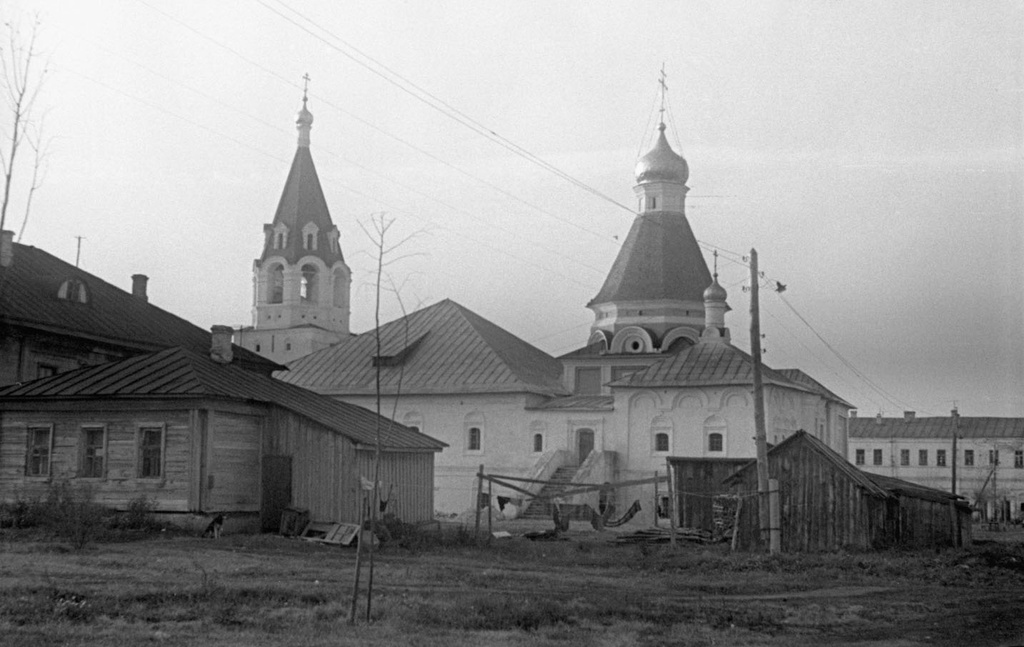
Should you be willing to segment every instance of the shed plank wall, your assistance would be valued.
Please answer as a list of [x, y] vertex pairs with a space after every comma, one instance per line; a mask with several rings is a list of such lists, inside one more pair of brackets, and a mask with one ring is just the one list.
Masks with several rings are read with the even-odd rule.
[[209, 510], [214, 511], [241, 511], [258, 512], [260, 508], [261, 486], [260, 476], [261, 470], [261, 441], [262, 419], [258, 416], [217, 411], [212, 413], [209, 429], [210, 439], [210, 457], [206, 487], [211, 485], [209, 493]]
[[354, 444], [342, 436], [314, 422], [285, 410], [274, 408], [271, 413], [264, 450], [266, 454], [291, 456], [292, 460], [292, 505], [308, 509], [313, 520], [348, 522], [358, 522], [358, 482]]
[[[434, 456], [433, 452], [382, 452], [380, 469], [381, 499], [387, 498], [390, 491], [386, 512], [394, 514], [404, 522], [413, 523], [432, 519], [434, 515]], [[358, 450], [357, 455], [358, 473], [372, 482], [374, 471], [374, 450]]]

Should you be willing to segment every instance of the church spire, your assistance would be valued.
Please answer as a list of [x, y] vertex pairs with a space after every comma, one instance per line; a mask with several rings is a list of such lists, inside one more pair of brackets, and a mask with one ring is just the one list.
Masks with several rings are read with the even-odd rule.
[[309, 76], [307, 72], [303, 77], [304, 81], [304, 85], [302, 101], [302, 107], [297, 116], [296, 123], [299, 134], [298, 139], [298, 147], [310, 147], [310, 132], [313, 120], [313, 117], [307, 108]]

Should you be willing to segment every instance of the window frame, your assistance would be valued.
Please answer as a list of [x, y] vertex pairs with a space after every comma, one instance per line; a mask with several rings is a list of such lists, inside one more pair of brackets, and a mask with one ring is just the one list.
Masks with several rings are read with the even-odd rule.
[[[166, 479], [166, 453], [167, 427], [165, 423], [141, 423], [137, 426], [136, 433], [136, 460], [135, 475], [137, 479], [154, 481]], [[160, 430], [160, 442], [159, 473], [156, 475], [144, 475], [143, 470], [145, 466], [144, 447], [143, 443], [146, 430]]]
[[670, 434], [664, 430], [655, 430], [653, 437], [653, 451], [656, 453], [667, 453], [671, 451], [671, 445]]
[[910, 466], [910, 449], [905, 448], [900, 450], [900, 456], [899, 460], [900, 462], [900, 466]]
[[[724, 434], [720, 432], [710, 432], [707, 437], [708, 441], [708, 452], [724, 452]], [[716, 438], [718, 442], [718, 448], [716, 449], [713, 442]]]
[[532, 453], [543, 453], [544, 449], [544, 434], [540, 432], [534, 432], [532, 436]]
[[947, 467], [947, 454], [945, 449], [936, 449], [936, 466], [943, 467]]
[[862, 466], [866, 464], [866, 453], [864, 448], [855, 449], [855, 459], [854, 463], [858, 466]]
[[918, 466], [928, 466], [928, 449], [919, 449], [918, 454]]
[[1024, 468], [1024, 450], [1017, 449], [1014, 453], [1014, 469], [1020, 469]]
[[[471, 423], [466, 426], [465, 437], [465, 448], [466, 453], [477, 454], [483, 453], [483, 427], [482, 423]], [[474, 439], [474, 430], [476, 434]]]
[[883, 465], [883, 449], [873, 449], [873, 453], [872, 456], [873, 460], [872, 465], [879, 466]]
[[[79, 469], [78, 478], [102, 480], [106, 478], [108, 465], [107, 457], [108, 437], [108, 432], [107, 425], [103, 424], [84, 424], [80, 426], [79, 434], [80, 444]], [[101, 465], [98, 475], [88, 473], [87, 465], [90, 458], [89, 454], [88, 433], [97, 430], [103, 435], [99, 446]], [[91, 458], [95, 459], [95, 455]]]
[[[26, 448], [24, 474], [26, 478], [42, 480], [46, 480], [50, 479], [52, 472], [53, 451], [54, 439], [54, 425], [50, 423], [48, 424], [31, 424], [26, 426]], [[45, 430], [48, 436], [46, 447], [46, 458], [45, 471], [41, 471], [35, 474], [32, 470], [34, 449], [40, 446], [33, 442], [35, 437], [34, 432]]]
[[975, 453], [973, 449], [964, 449], [964, 466], [975, 466]]

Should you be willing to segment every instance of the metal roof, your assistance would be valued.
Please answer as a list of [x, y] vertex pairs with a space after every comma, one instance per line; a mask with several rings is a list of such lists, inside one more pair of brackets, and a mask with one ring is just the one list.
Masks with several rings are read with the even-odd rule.
[[331, 399], [260, 373], [243, 369], [231, 364], [222, 364], [182, 348], [172, 348], [163, 351], [67, 372], [53, 376], [0, 388], [0, 411], [7, 402], [60, 401], [69, 403], [97, 399], [104, 401], [204, 397], [223, 398], [276, 405], [313, 420], [359, 444], [374, 445], [379, 422], [383, 447], [394, 449], [440, 451], [446, 444], [361, 407]]
[[[286, 244], [282, 249], [274, 249], [272, 237], [267, 237], [260, 261], [265, 260], [270, 256], [282, 256], [291, 264], [297, 263], [303, 256], [314, 255], [322, 259], [328, 267], [343, 258], [340, 245], [332, 251], [326, 235], [334, 226], [309, 148], [305, 146], [299, 146], [294, 157], [273, 221], [273, 225], [284, 224], [289, 228]], [[308, 250], [303, 247], [302, 230], [309, 222], [315, 224], [319, 231], [316, 250]]]
[[840, 397], [800, 369], [790, 368], [792, 369], [775, 369], [781, 374], [792, 381], [803, 385], [810, 388], [826, 399], [837, 402], [853, 409], [854, 406]]
[[[453, 301], [447, 299], [380, 326], [382, 356], [381, 387], [384, 393], [427, 394], [500, 393], [519, 392], [551, 396], [569, 394], [561, 382], [562, 364], [556, 359]], [[278, 375], [282, 380], [330, 395], [367, 395], [375, 392], [376, 369], [373, 358], [377, 355], [375, 330], [371, 330], [299, 359], [289, 365], [289, 371]]]
[[526, 408], [533, 410], [572, 410], [576, 411], [580, 410], [593, 411], [610, 411], [614, 410], [614, 396], [590, 395], [575, 395], [551, 399], [538, 405]]
[[952, 439], [955, 429], [959, 438], [1024, 438], [1024, 418], [976, 417], [959, 417], [959, 428], [952, 417], [915, 417], [908, 421], [904, 418], [865, 418], [850, 418], [848, 430], [850, 438], [876, 438], [888, 440], [893, 438], [912, 439]]
[[[650, 366], [644, 370], [633, 373], [610, 383], [611, 387], [644, 388], [753, 385], [753, 362], [750, 355], [725, 342], [704, 342], [685, 348], [680, 352]], [[822, 395], [821, 390], [804, 383], [789, 379], [783, 373], [762, 365], [763, 384], [781, 386]]]
[[677, 212], [647, 212], [637, 216], [600, 291], [587, 306], [609, 302], [662, 300], [691, 301], [703, 304], [703, 291], [712, 283], [712, 278], [695, 237], [684, 214]]
[[[144, 352], [178, 346], [200, 353], [208, 353], [211, 343], [211, 333], [42, 250], [31, 246], [14, 244], [12, 265], [0, 268], [0, 322], [72, 337], [83, 338], [137, 352]], [[238, 362], [249, 367], [268, 372], [283, 367], [239, 346], [232, 349]], [[67, 280], [79, 281], [84, 285], [88, 295], [87, 303], [57, 297], [61, 286]]]

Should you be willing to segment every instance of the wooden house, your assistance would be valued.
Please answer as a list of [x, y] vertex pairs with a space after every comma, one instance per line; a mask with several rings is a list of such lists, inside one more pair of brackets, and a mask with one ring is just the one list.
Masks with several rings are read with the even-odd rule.
[[[862, 472], [812, 435], [799, 431], [768, 451], [769, 477], [779, 481], [779, 504], [782, 552], [827, 551], [847, 548], [872, 549], [900, 547], [915, 548], [958, 546], [971, 542], [971, 508], [960, 496], [893, 478]], [[750, 462], [724, 481], [741, 501], [736, 546], [746, 550], [765, 550], [768, 544], [761, 536], [758, 518], [756, 462]]]
[[260, 519], [263, 529], [276, 528], [283, 509], [288, 505], [309, 509], [312, 520], [357, 521], [361, 498], [361, 477], [373, 481], [375, 441], [379, 430], [382, 447], [380, 480], [388, 511], [409, 522], [432, 519], [434, 456], [445, 444], [358, 406], [332, 400], [232, 363], [229, 328], [224, 327], [214, 334], [215, 351], [208, 356], [177, 348], [59, 374], [55, 376], [0, 388], [0, 499], [40, 498], [56, 480], [67, 479], [73, 486], [88, 485], [97, 502], [120, 510], [141, 494], [152, 500], [160, 513], [223, 513]]
[[[0, 236], [0, 386], [48, 376], [75, 369], [179, 346], [201, 354], [210, 350], [211, 333], [150, 303], [147, 294], [148, 277], [140, 274], [133, 275], [130, 293], [103, 280], [38, 248], [13, 242], [13, 231], [1, 231]], [[282, 366], [236, 345], [233, 350], [235, 364], [269, 375]]]

